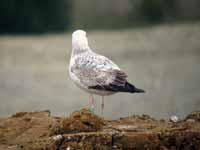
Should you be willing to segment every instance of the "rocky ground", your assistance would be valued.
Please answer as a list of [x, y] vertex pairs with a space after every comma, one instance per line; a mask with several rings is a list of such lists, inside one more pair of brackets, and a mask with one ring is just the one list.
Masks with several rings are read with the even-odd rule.
[[66, 150], [122, 150], [127, 150], [131, 149], [138, 150], [200, 150], [200, 112], [194, 112], [188, 115], [184, 120], [176, 121], [157, 120], [147, 115], [136, 116], [132, 116], [115, 120], [105, 120], [98, 116], [91, 114], [86, 108], [73, 113], [68, 117], [63, 117], [65, 118], [51, 116], [49, 111], [35, 112], [20, 112], [15, 114], [10, 117], [0, 119], [0, 149], [5, 150], [20, 150], [18, 149], [28, 150], [32, 149], [37, 150], [43, 150], [48, 149], [57, 150], [61, 149]]

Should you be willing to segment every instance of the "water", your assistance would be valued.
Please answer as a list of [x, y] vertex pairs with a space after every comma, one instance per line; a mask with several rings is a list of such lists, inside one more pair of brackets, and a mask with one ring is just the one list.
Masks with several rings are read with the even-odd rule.
[[[199, 22], [195, 24], [175, 25], [162, 25], [149, 28], [133, 29], [129, 29], [117, 31], [89, 31], [88, 36], [90, 45], [96, 52], [104, 55], [110, 58], [122, 68], [128, 75], [128, 80], [139, 88], [141, 88], [148, 92], [144, 94], [134, 94], [120, 93], [105, 98], [105, 104], [104, 117], [113, 119], [135, 114], [149, 114], [157, 118], [168, 118], [173, 115], [180, 117], [184, 117], [189, 112], [200, 109], [200, 48], [200, 29]], [[68, 67], [71, 45], [71, 37], [70, 33], [65, 33], [61, 34], [54, 34], [35, 36], [0, 36], [0, 117], [7, 116], [19, 111], [29, 111], [50, 110], [54, 116], [59, 116], [67, 115], [83, 107], [88, 107], [89, 103], [89, 95], [76, 87], [69, 78]], [[95, 101], [96, 113], [100, 115], [100, 106], [101, 98], [95, 95]]]

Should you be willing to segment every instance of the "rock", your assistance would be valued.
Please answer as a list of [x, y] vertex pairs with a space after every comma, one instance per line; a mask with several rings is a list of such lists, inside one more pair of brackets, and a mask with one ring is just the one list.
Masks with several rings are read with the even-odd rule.
[[82, 109], [79, 111], [73, 112], [69, 117], [63, 118], [61, 120], [56, 126], [52, 128], [52, 133], [50, 134], [67, 134], [71, 133], [86, 132], [91, 132], [100, 130], [105, 124], [103, 119], [91, 113], [90, 112], [90, 111], [86, 109]]
[[175, 123], [179, 121], [179, 118], [175, 115], [174, 115], [170, 117], [170, 121]]
[[140, 150], [182, 150], [191, 149], [196, 150], [200, 150], [200, 122], [199, 120], [200, 112], [194, 112], [188, 115], [185, 120], [180, 120], [177, 122], [172, 122], [164, 120], [163, 119], [159, 121], [147, 115], [142, 115], [140, 116], [136, 115], [116, 120], [105, 120], [91, 113], [85, 109], [73, 113], [68, 117], [60, 118], [62, 117], [51, 117], [49, 111], [35, 112], [20, 112], [15, 114], [10, 117], [0, 119], [0, 149], [9, 150], [16, 150], [20, 149], [29, 150], [33, 149], [36, 150], [52, 150], [58, 149], [69, 150], [107, 150], [111, 149], [116, 150], [127, 150], [131, 149]]
[[186, 120], [191, 119], [197, 121], [199, 121], [200, 123], [200, 111], [195, 111], [191, 113], [186, 117]]

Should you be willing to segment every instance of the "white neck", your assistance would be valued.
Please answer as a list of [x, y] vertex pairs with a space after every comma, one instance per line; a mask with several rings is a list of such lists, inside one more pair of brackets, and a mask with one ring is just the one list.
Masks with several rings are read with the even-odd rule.
[[71, 57], [72, 56], [82, 53], [86, 52], [91, 51], [88, 45], [88, 41], [86, 36], [86, 32], [82, 30], [77, 30], [73, 32], [72, 35], [72, 53]]
[[88, 42], [87, 38], [83, 36], [79, 36], [79, 37], [76, 36], [72, 38], [72, 49], [74, 50], [78, 50], [89, 49]]

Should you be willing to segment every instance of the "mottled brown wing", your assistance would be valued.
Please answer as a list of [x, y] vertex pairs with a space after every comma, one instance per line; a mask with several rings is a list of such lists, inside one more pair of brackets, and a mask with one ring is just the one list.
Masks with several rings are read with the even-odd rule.
[[124, 91], [126, 83], [127, 83], [127, 79], [126, 81], [127, 76], [123, 71], [119, 70], [112, 70], [109, 72], [107, 72], [107, 78], [108, 78], [106, 83], [102, 84], [97, 84], [93, 86], [89, 86], [90, 89], [94, 89], [106, 91], [110, 91], [115, 92]]
[[[123, 87], [125, 84], [127, 75], [122, 71], [118, 69], [117, 70], [115, 65], [113, 68], [113, 64], [109, 61], [103, 60], [103, 59], [107, 59], [104, 57], [98, 57], [98, 59], [93, 58], [81, 57], [83, 58], [78, 58], [76, 59], [71, 71], [74, 73], [83, 85], [88, 87], [89, 88], [98, 87], [98, 88], [103, 90], [106, 87], [111, 85], [119, 87]], [[98, 60], [101, 59], [102, 59], [102, 60]]]

